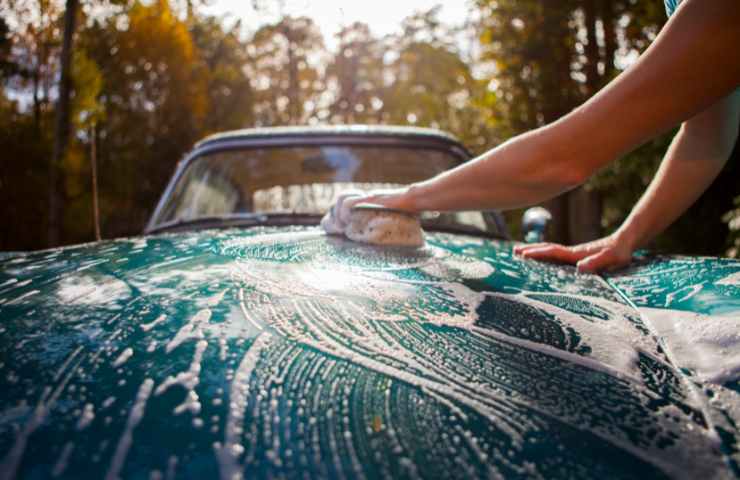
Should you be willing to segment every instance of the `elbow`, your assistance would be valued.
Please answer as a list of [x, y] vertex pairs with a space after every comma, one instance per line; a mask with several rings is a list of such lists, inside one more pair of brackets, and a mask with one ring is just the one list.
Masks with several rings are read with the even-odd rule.
[[562, 163], [553, 165], [549, 179], [555, 188], [561, 192], [571, 190], [585, 183], [593, 173], [583, 165], [581, 165], [576, 162], [560, 162]]
[[609, 157], [609, 153], [606, 149], [594, 148], [589, 148], [578, 142], [574, 145], [570, 142], [564, 142], [560, 139], [560, 144], [550, 149], [549, 159], [540, 163], [540, 172], [545, 183], [550, 183], [561, 192], [573, 189], [585, 183]]
[[582, 166], [576, 166], [571, 168], [566, 178], [566, 184], [565, 186], [567, 190], [573, 189], [582, 185], [592, 176], [593, 172], [589, 169], [587, 169]]
[[579, 162], [571, 161], [566, 161], [552, 160], [545, 165], [539, 165], [538, 170], [529, 170], [533, 172], [524, 179], [528, 189], [539, 192], [549, 198], [571, 190], [585, 183], [592, 173], [583, 165], [579, 165]]

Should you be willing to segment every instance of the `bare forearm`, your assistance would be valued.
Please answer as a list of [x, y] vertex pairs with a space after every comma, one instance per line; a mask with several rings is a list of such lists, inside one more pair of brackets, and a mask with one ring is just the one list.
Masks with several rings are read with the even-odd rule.
[[413, 185], [407, 195], [410, 209], [417, 210], [435, 210], [442, 211], [515, 208], [538, 202], [558, 194], [576, 185], [580, 179], [570, 178], [556, 162], [549, 162], [548, 158], [559, 158], [563, 155], [553, 152], [552, 129], [542, 128], [517, 137], [470, 162], [424, 182]]
[[699, 114], [735, 90], [740, 83], [740, 64], [735, 46], [740, 44], [740, 3], [735, 0], [685, 0], [677, 12], [638, 61], [603, 90], [563, 120], [571, 132], [589, 131], [588, 141], [596, 154], [585, 158], [584, 166], [588, 172], [593, 172], [612, 159], [633, 149], [648, 140]]
[[734, 46], [740, 44], [740, 3], [735, 0], [685, 0], [683, 5], [638, 62], [585, 104], [553, 124], [515, 138], [463, 166], [412, 187], [398, 205], [415, 210], [507, 209], [536, 203], [561, 193], [581, 183], [600, 168], [658, 134], [699, 113], [731, 91], [740, 83], [740, 66]]
[[740, 113], [740, 90], [717, 103], [704, 112], [685, 123], [671, 145], [654, 179], [643, 196], [617, 233], [635, 249], [646, 245], [671, 224], [704, 192], [720, 172], [731, 152], [737, 137], [738, 125], [738, 117]]
[[[707, 162], [673, 161], [667, 159], [662, 165], [652, 183], [621, 228], [619, 234], [629, 239], [629, 243], [633, 249], [644, 247], [678, 218], [687, 208], [691, 206], [713, 181], [721, 169], [722, 163], [715, 161]], [[682, 155], [687, 148], [683, 145], [679, 134], [675, 148], [670, 150], [668, 155]]]

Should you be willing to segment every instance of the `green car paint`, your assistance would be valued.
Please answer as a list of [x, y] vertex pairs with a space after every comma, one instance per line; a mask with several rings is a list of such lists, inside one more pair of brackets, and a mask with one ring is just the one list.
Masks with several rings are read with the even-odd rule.
[[576, 274], [572, 267], [524, 261], [512, 255], [512, 243], [431, 232], [421, 250], [371, 248], [326, 235], [314, 228], [287, 227], [201, 231], [118, 240], [0, 258], [0, 478], [265, 478], [493, 478], [722, 478], [737, 475], [737, 383], [714, 384], [674, 359], [671, 343], [651, 321], [667, 311], [735, 319], [740, 313], [740, 262], [712, 259], [654, 258], [609, 277]]

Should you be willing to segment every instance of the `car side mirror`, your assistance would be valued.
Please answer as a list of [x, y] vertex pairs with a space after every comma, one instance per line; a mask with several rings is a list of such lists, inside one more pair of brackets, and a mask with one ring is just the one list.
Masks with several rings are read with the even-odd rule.
[[545, 208], [537, 206], [527, 209], [522, 216], [522, 230], [524, 234], [524, 241], [528, 243], [533, 243], [545, 241], [545, 234], [547, 226], [552, 218], [551, 213]]

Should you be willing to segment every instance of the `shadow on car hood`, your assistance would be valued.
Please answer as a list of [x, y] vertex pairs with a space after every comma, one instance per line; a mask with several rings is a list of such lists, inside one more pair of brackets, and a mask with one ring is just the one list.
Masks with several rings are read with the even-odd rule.
[[511, 244], [451, 234], [428, 234], [426, 248], [414, 250], [362, 246], [307, 228], [258, 228], [245, 230], [207, 231], [105, 242], [17, 256], [0, 261], [0, 478], [61, 476], [70, 478], [165, 477], [269, 477], [540, 477], [549, 478], [720, 477], [733, 475], [737, 431], [714, 428], [718, 416], [739, 407], [733, 389], [723, 389], [724, 408], [709, 407], [705, 384], [678, 369], [650, 321], [634, 306], [636, 273], [609, 278], [578, 274], [570, 267], [523, 261], [511, 255]]

